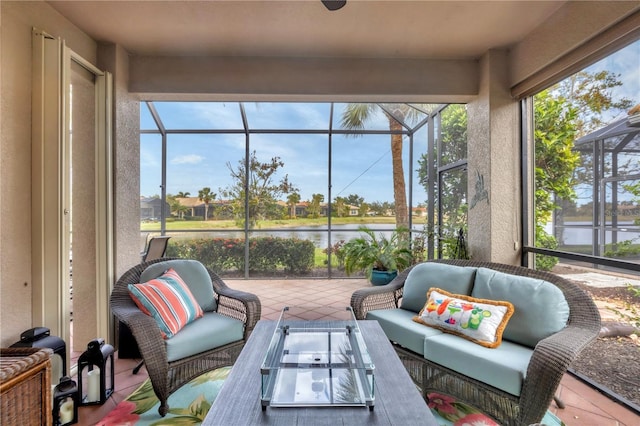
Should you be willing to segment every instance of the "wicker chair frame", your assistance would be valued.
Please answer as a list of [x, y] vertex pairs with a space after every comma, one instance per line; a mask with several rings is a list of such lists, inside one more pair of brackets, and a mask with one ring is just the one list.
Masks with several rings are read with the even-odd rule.
[[138, 308], [129, 295], [127, 284], [139, 283], [141, 274], [149, 265], [173, 259], [169, 258], [158, 258], [135, 266], [123, 274], [116, 284], [111, 294], [111, 309], [116, 318], [129, 327], [136, 341], [156, 395], [160, 401], [159, 414], [164, 417], [169, 409], [167, 398], [182, 385], [205, 372], [221, 367], [231, 365], [235, 362], [261, 315], [261, 303], [256, 295], [229, 288], [214, 272], [207, 268], [212, 281], [217, 304], [217, 313], [242, 321], [244, 325], [244, 334], [242, 339], [217, 348], [169, 363], [164, 340], [157, 324], [153, 318], [145, 314]]
[[[429, 392], [440, 392], [451, 395], [480, 409], [504, 425], [528, 425], [540, 422], [551, 402], [563, 376], [572, 362], [585, 347], [598, 336], [601, 327], [599, 311], [591, 298], [575, 284], [554, 274], [511, 265], [471, 260], [432, 260], [436, 262], [460, 266], [483, 267], [511, 274], [546, 280], [561, 289], [568, 303], [570, 310], [567, 326], [562, 330], [540, 341], [535, 347], [519, 397], [507, 393], [427, 360], [421, 355], [393, 343], [399, 357], [425, 398]], [[412, 267], [400, 273], [391, 283], [384, 286], [360, 289], [352, 294], [351, 305], [357, 318], [364, 319], [368, 311], [380, 309], [393, 309], [399, 307], [405, 281]]]

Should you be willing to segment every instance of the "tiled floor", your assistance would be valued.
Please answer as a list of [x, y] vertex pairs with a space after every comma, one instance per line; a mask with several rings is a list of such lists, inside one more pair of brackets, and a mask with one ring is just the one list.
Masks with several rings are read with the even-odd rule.
[[[354, 290], [368, 285], [364, 280], [344, 279], [319, 280], [227, 280], [230, 287], [258, 294], [262, 304], [262, 318], [276, 320], [283, 306], [307, 307], [306, 319], [314, 319], [325, 316], [335, 309], [342, 309], [349, 305], [351, 295]], [[559, 410], [553, 402], [549, 408], [568, 426], [640, 426], [640, 417], [632, 411], [617, 403], [570, 375], [565, 375], [557, 393], [567, 406]], [[88, 406], [79, 408], [79, 425], [94, 425], [99, 421], [121, 401], [134, 391], [146, 378], [146, 371], [143, 367], [137, 376], [132, 374], [132, 370], [137, 364], [137, 360], [123, 359], [116, 359], [115, 393], [103, 406]]]

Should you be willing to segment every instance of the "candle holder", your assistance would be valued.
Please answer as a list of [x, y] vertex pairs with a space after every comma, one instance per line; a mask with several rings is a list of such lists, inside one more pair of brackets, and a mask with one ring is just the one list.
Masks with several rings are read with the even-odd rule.
[[78, 359], [78, 381], [79, 405], [92, 405], [103, 404], [112, 395], [114, 388], [114, 350], [113, 346], [104, 343], [104, 339], [98, 338], [88, 343], [87, 351], [83, 352]]
[[53, 422], [53, 426], [63, 426], [78, 423], [78, 407], [79, 403], [78, 398], [78, 389], [75, 382], [68, 377], [65, 376], [60, 379], [60, 383], [55, 386], [53, 393], [53, 407], [52, 412]]
[[50, 329], [45, 327], [35, 327], [21, 333], [20, 340], [10, 346], [11, 348], [24, 347], [51, 348], [54, 352], [51, 358], [51, 363], [52, 367], [51, 378], [52, 384], [58, 383], [67, 373], [66, 364], [66, 342], [59, 337], [50, 335]]

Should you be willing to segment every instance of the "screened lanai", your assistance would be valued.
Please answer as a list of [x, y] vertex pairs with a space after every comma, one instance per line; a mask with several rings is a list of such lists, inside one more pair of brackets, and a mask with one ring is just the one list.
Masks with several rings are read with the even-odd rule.
[[280, 277], [284, 276], [345, 277], [340, 250], [345, 241], [361, 235], [360, 227], [365, 226], [387, 237], [397, 228], [410, 230], [413, 253], [420, 258], [445, 257], [448, 245], [461, 229], [466, 230], [467, 146], [465, 105], [403, 104], [183, 102], [142, 102], [140, 123], [141, 251], [150, 237], [161, 234], [171, 236], [167, 255], [197, 258], [225, 277]]
[[576, 201], [570, 203], [564, 202], [554, 217], [553, 232], [560, 245], [559, 249], [571, 252], [607, 257], [633, 263], [640, 263], [640, 127], [632, 127], [628, 118], [623, 118], [578, 139], [575, 143], [574, 150], [580, 155], [579, 164], [574, 174]]

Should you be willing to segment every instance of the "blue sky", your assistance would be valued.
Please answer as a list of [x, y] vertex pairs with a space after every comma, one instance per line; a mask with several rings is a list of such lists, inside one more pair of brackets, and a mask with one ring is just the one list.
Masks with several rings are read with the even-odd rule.
[[[613, 89], [613, 93], [614, 97], [626, 97], [632, 99], [634, 105], [640, 104], [640, 39], [615, 53], [586, 68], [587, 71], [592, 71], [609, 70], [620, 75], [620, 79], [623, 85]], [[625, 113], [621, 112], [616, 115], [608, 114], [607, 118], [613, 121], [626, 117]]]
[[[221, 198], [220, 190], [232, 183], [227, 162], [235, 168], [245, 155], [245, 134], [234, 134], [186, 134], [168, 136], [167, 157], [167, 193], [172, 194], [182, 191], [197, 197], [198, 190], [208, 186]], [[334, 135], [332, 148], [332, 198], [354, 194], [364, 197], [366, 202], [381, 201], [392, 201], [390, 135], [351, 137]], [[286, 164], [279, 172], [278, 179], [286, 174], [299, 191], [302, 200], [309, 200], [315, 192], [328, 196], [328, 136], [319, 134], [251, 134], [250, 139], [250, 151], [255, 150], [259, 161], [266, 162], [277, 156]], [[330, 103], [248, 103], [244, 104], [250, 129], [266, 129], [327, 130], [329, 126]], [[225, 103], [191, 102], [180, 103], [156, 102], [156, 107], [165, 127], [169, 129], [244, 129], [238, 103], [233, 102]], [[624, 86], [614, 89], [614, 95], [631, 98], [636, 104], [640, 103], [640, 40], [589, 67], [589, 71], [604, 69], [619, 73]], [[161, 172], [161, 140], [159, 136], [142, 134], [141, 139], [141, 195], [148, 196], [160, 194]], [[426, 131], [419, 131], [415, 137], [414, 171], [419, 152], [426, 151]], [[386, 118], [380, 113], [367, 123], [367, 130], [385, 130], [389, 127]], [[145, 105], [141, 103], [141, 129], [155, 129], [155, 125]], [[414, 180], [413, 205], [423, 202], [425, 198], [422, 189]], [[339, 119], [345, 104], [335, 104], [333, 128], [340, 128]], [[409, 173], [409, 153], [407, 139], [405, 138], [404, 160], [405, 176]], [[610, 115], [605, 118], [612, 120], [624, 118], [622, 113], [615, 116]]]
[[[245, 156], [245, 134], [169, 134], [167, 141], [167, 193], [190, 192], [193, 197], [204, 187], [209, 187], [222, 198], [221, 191], [232, 183], [229, 166], [235, 169]], [[332, 198], [357, 194], [369, 201], [394, 201], [391, 180], [390, 135], [369, 135], [357, 137], [334, 135], [332, 141]], [[279, 157], [285, 164], [279, 171], [278, 180], [287, 174], [290, 181], [298, 188], [302, 200], [310, 200], [315, 192], [328, 196], [328, 173], [329, 139], [328, 134], [268, 134], [250, 134], [250, 150], [255, 151], [259, 161], [268, 162], [273, 157]], [[244, 103], [247, 119], [251, 130], [325, 130], [329, 129], [330, 103]], [[167, 129], [243, 129], [238, 103], [167, 103], [159, 102], [154, 104]], [[141, 194], [147, 196], [159, 194], [161, 166], [161, 136], [142, 134], [141, 139]], [[388, 120], [381, 113], [375, 115], [367, 126], [368, 130], [388, 130]], [[155, 125], [145, 104], [141, 104], [141, 129], [153, 129]], [[405, 142], [405, 172], [408, 173], [409, 150]], [[336, 104], [336, 122], [339, 118], [344, 104]], [[425, 139], [424, 132], [417, 132]], [[340, 127], [337, 121], [333, 127]]]

